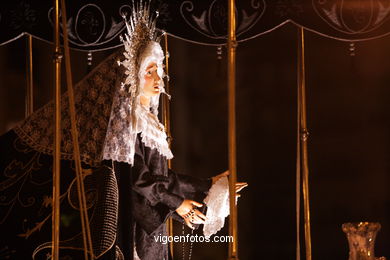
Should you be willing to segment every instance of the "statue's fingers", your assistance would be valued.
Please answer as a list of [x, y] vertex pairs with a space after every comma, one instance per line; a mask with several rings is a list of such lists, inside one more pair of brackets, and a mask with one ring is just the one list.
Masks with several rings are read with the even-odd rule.
[[189, 219], [190, 218], [185, 218], [184, 221], [187, 226], [192, 229], [194, 229], [194, 228]]
[[242, 190], [243, 189], [249, 185], [245, 183], [239, 183], [241, 184], [237, 183], [236, 186], [236, 192], [238, 192]]
[[202, 207], [203, 205], [203, 204], [195, 201], [191, 201], [191, 203], [197, 207]]
[[192, 223], [197, 224], [204, 224], [205, 222], [205, 220], [196, 215], [194, 215], [191, 221]]
[[202, 219], [205, 220], [207, 220], [207, 217], [202, 213], [198, 210], [195, 210], [195, 212], [196, 216], [197, 216]]

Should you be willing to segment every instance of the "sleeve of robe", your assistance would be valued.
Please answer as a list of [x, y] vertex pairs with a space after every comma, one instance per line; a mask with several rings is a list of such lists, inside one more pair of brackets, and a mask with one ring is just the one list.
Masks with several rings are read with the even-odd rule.
[[[143, 144], [139, 135], [136, 142], [134, 164], [131, 170], [133, 182], [132, 188], [135, 193], [135, 205], [142, 205], [142, 209], [138, 206], [138, 212], [135, 208], [135, 214], [140, 222], [148, 222], [140, 225], [147, 229], [149, 234], [152, 231], [151, 226], [155, 226], [159, 223], [163, 223], [167, 218], [173, 214], [178, 221], [178, 217], [174, 211], [180, 206], [184, 199], [190, 199], [202, 202], [211, 186], [211, 179], [201, 179], [194, 177], [176, 173], [168, 169], [167, 165], [167, 161], [165, 157], [159, 154], [158, 150], [147, 147]], [[153, 222], [148, 221], [154, 216], [156, 216]]]
[[180, 196], [169, 191], [169, 182], [170, 180], [166, 173], [166, 168], [163, 156], [159, 155], [157, 150], [145, 147], [138, 137], [135, 146], [136, 148], [134, 162], [132, 169], [133, 186], [133, 190], [147, 199], [152, 206], [156, 206], [158, 203], [162, 203], [169, 207], [172, 211], [179, 207], [183, 200]]

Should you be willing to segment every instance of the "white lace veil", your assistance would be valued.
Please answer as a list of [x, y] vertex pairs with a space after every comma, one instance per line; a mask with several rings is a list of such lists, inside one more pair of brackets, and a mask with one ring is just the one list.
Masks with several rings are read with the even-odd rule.
[[[123, 161], [133, 165], [136, 139], [138, 133], [142, 133], [142, 140], [146, 145], [156, 149], [163, 155], [170, 159], [172, 155], [167, 142], [164, 128], [157, 119], [159, 100], [159, 95], [152, 97], [150, 101], [150, 108], [145, 108], [140, 103], [140, 97], [143, 93], [144, 77], [147, 68], [151, 62], [155, 62], [157, 66], [157, 71], [161, 79], [163, 78], [163, 67], [164, 53], [158, 42], [159, 38], [155, 27], [156, 21], [150, 13], [149, 5], [145, 5], [141, 1], [139, 6], [133, 6], [133, 11], [128, 20], [124, 17], [126, 23], [127, 33], [124, 38], [120, 38], [124, 44], [125, 50], [124, 55], [125, 59], [117, 63], [125, 68], [126, 79], [122, 82], [121, 87], [116, 94], [105, 141], [103, 153], [103, 158], [118, 161]], [[160, 93], [165, 93], [163, 86], [163, 80], [160, 80]]]
[[[126, 162], [130, 164], [133, 164], [137, 134], [142, 133], [142, 140], [146, 146], [157, 149], [160, 153], [169, 159], [173, 157], [168, 145], [163, 125], [161, 125], [157, 118], [160, 94], [153, 96], [150, 101], [150, 108], [146, 108], [140, 104], [140, 97], [143, 93], [144, 77], [147, 68], [151, 62], [157, 63], [157, 71], [161, 79], [163, 78], [163, 66], [164, 54], [159, 43], [150, 41], [141, 54], [139, 58], [139, 67], [137, 75], [137, 81], [138, 83], [134, 92], [129, 92], [124, 83], [118, 90], [114, 100], [113, 109], [111, 114], [110, 121], [105, 140], [103, 154], [103, 159]], [[160, 80], [160, 93], [165, 93], [163, 85], [163, 80]]]

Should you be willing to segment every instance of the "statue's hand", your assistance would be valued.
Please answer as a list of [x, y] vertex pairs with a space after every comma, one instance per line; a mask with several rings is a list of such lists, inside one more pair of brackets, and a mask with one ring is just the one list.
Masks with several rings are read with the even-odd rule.
[[195, 227], [191, 224], [204, 224], [207, 217], [202, 213], [194, 207], [201, 207], [204, 205], [200, 203], [192, 200], [186, 199], [185, 199], [176, 211], [184, 220], [185, 224], [192, 229]]

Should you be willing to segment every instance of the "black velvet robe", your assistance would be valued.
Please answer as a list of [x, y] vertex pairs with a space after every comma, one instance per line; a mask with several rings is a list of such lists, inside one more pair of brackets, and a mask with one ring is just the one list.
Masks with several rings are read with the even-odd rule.
[[[168, 246], [155, 241], [153, 236], [167, 234], [165, 222], [171, 215], [178, 220], [182, 219], [174, 212], [185, 198], [202, 202], [211, 186], [211, 180], [204, 180], [185, 175], [177, 174], [167, 168], [167, 159], [156, 150], [145, 146], [138, 135], [134, 163], [132, 167], [128, 164], [109, 161], [103, 161], [101, 165], [92, 167], [83, 164], [85, 176], [84, 182], [86, 189], [87, 203], [92, 236], [94, 253], [98, 259], [133, 259], [133, 248], [135, 244], [140, 260], [153, 260], [168, 259]], [[52, 157], [36, 151], [23, 142], [14, 132], [11, 131], [0, 137], [0, 259], [30, 259], [35, 252], [35, 259], [45, 259], [50, 252], [51, 242], [51, 211], [52, 175], [51, 171]], [[64, 160], [61, 164], [61, 247], [60, 254], [67, 259], [83, 259], [76, 185], [73, 161]]]
[[[175, 212], [182, 202], [184, 198], [201, 201], [202, 202], [211, 186], [211, 180], [203, 180], [186, 175], [178, 174], [168, 169], [166, 157], [160, 155], [157, 150], [144, 146], [138, 134], [133, 168], [123, 163], [115, 163], [115, 171], [120, 179], [126, 178], [126, 181], [119, 181], [120, 199], [117, 245], [124, 250], [125, 259], [131, 259], [133, 247], [127, 244], [131, 239], [131, 235], [134, 234], [137, 253], [141, 260], [158, 259], [168, 259], [168, 246], [155, 241], [154, 236], [163, 235], [167, 235], [165, 221], [173, 214], [173, 219], [180, 220], [180, 218]], [[132, 222], [127, 216], [132, 215]], [[131, 228], [133, 225], [133, 232], [128, 232]], [[131, 200], [131, 210], [128, 206]], [[128, 189], [130, 182], [132, 188]]]

